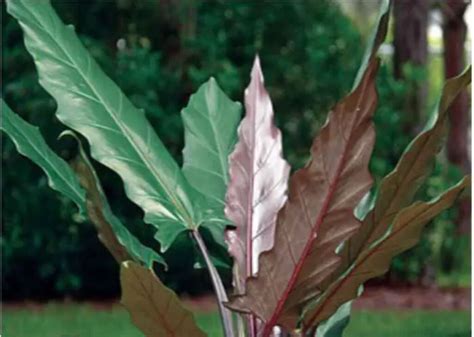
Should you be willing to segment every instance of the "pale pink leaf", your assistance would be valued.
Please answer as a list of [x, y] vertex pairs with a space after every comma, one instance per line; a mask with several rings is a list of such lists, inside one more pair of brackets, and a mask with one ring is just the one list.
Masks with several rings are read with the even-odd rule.
[[258, 269], [258, 258], [261, 253], [269, 250], [273, 247], [276, 218], [278, 212], [286, 200], [287, 185], [290, 168], [288, 164], [282, 157], [281, 131], [274, 125], [272, 104], [268, 93], [264, 86], [264, 81], [259, 59], [257, 55], [251, 74], [251, 81], [245, 92], [245, 104], [246, 114], [238, 129], [238, 141], [233, 152], [230, 157], [230, 180], [227, 191], [225, 211], [226, 215], [236, 226], [235, 231], [227, 231], [226, 237], [230, 253], [233, 257], [235, 262], [235, 283], [238, 291], [244, 291], [239, 285], [243, 285], [246, 278], [257, 273]]

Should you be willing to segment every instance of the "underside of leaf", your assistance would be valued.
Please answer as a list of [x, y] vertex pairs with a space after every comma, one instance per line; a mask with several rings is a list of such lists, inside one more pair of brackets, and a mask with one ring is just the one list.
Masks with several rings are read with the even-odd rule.
[[457, 96], [464, 90], [471, 80], [471, 70], [469, 67], [464, 73], [457, 77], [448, 80], [443, 88], [434, 123], [428, 125], [428, 129], [415, 138], [407, 148], [401, 157], [395, 169], [382, 180], [374, 207], [366, 216], [359, 231], [346, 243], [341, 253], [343, 260], [336, 277], [346, 270], [362, 250], [369, 246], [384, 235], [400, 210], [410, 204], [420, 187], [429, 175], [439, 152], [444, 142], [447, 131], [448, 113], [448, 108]]
[[205, 337], [205, 335], [197, 325], [191, 312], [184, 307], [174, 292], [165, 286], [155, 275], [151, 269], [142, 267], [135, 263], [129, 261], [122, 263], [120, 276], [122, 291], [122, 295], [121, 302], [129, 312], [133, 323], [143, 332], [146, 337]]
[[246, 278], [257, 273], [258, 269], [258, 259], [261, 253], [269, 250], [273, 247], [276, 218], [278, 212], [286, 200], [286, 192], [290, 168], [288, 164], [282, 157], [282, 148], [281, 133], [274, 124], [272, 103], [264, 85], [264, 80], [258, 55], [255, 60], [251, 75], [251, 81], [245, 92], [245, 101], [246, 115], [239, 126], [238, 133], [239, 139], [230, 158], [230, 182], [227, 190], [225, 211], [227, 216], [237, 228], [226, 232], [229, 251], [234, 259], [234, 281], [238, 292], [243, 294], [243, 286]]
[[329, 287], [320, 298], [315, 306], [304, 313], [304, 326], [309, 328], [328, 318], [341, 305], [358, 296], [358, 287], [370, 279], [382, 275], [389, 269], [392, 258], [398, 254], [412, 247], [419, 241], [422, 230], [425, 225], [440, 213], [453, 205], [461, 193], [469, 189], [470, 179], [466, 177], [460, 182], [449, 190], [430, 202], [417, 202], [405, 208], [397, 215], [389, 232], [371, 246], [364, 249], [350, 268], [347, 273]]
[[306, 167], [296, 172], [290, 179], [288, 200], [278, 216], [275, 238], [275, 249], [262, 254], [259, 261], [259, 273], [257, 278], [250, 278], [246, 284], [246, 294], [233, 299], [229, 305], [233, 309], [258, 315], [265, 323], [262, 335], [268, 337], [274, 325], [280, 325], [292, 330], [296, 325], [304, 305], [320, 293], [319, 284], [336, 269], [340, 259], [335, 253], [336, 248], [356, 231], [360, 224], [352, 212], [362, 197], [370, 188], [372, 180], [367, 168], [373, 147], [375, 134], [372, 117], [376, 104], [375, 76], [378, 68], [378, 59], [371, 60], [361, 81], [355, 90], [345, 98], [331, 111], [327, 122], [314, 142], [311, 151], [312, 158]]

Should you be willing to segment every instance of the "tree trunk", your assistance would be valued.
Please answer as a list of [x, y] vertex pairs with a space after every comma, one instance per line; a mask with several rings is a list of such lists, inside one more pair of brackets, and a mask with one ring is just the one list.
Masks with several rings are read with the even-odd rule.
[[404, 69], [407, 64], [417, 69], [426, 70], [428, 51], [428, 42], [427, 38], [428, 20], [430, 5], [430, 0], [394, 0], [394, 70], [395, 78], [408, 80], [410, 87], [409, 93], [406, 104], [406, 114], [404, 117], [405, 131], [410, 134], [416, 133], [421, 121], [421, 117], [426, 108], [427, 84], [425, 78], [419, 79], [405, 78]]
[[[467, 30], [466, 24], [463, 17], [469, 2], [461, 0], [448, 0], [441, 3], [441, 7], [443, 15], [444, 68], [445, 68], [445, 78], [449, 78], [457, 75], [463, 71], [465, 67], [465, 50], [464, 46]], [[467, 91], [463, 91], [453, 103], [449, 111], [450, 128], [448, 137], [447, 154], [449, 161], [458, 166], [466, 174], [470, 174], [470, 164], [468, 143], [470, 123], [469, 108], [469, 97]], [[459, 234], [466, 234], [470, 233], [470, 229], [471, 203], [469, 199], [461, 202], [459, 209], [458, 230]]]

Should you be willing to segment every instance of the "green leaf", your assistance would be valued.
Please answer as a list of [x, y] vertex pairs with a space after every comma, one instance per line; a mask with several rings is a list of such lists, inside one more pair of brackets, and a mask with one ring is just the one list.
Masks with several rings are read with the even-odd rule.
[[349, 325], [352, 301], [350, 301], [338, 307], [338, 309], [330, 318], [323, 322], [318, 326], [316, 334], [313, 336], [318, 337], [342, 337], [344, 329]]
[[241, 116], [241, 104], [230, 100], [219, 87], [215, 79], [211, 78], [208, 82], [204, 83], [190, 99], [187, 107], [181, 111], [185, 132], [185, 147], [183, 151], [183, 173], [190, 183], [203, 197], [208, 199], [209, 205], [223, 214], [226, 188], [229, 180], [228, 165], [228, 156], [232, 151], [237, 139], [237, 129]]
[[5, 132], [13, 141], [19, 153], [27, 157], [40, 167], [44, 171], [48, 178], [49, 186], [74, 201], [81, 213], [86, 214], [85, 205], [85, 192], [82, 188], [75, 174], [66, 162], [52, 151], [46, 143], [38, 128], [24, 121], [21, 117], [14, 113], [2, 99], [2, 117], [1, 130]]
[[[229, 222], [224, 215], [224, 199], [229, 178], [228, 167], [228, 156], [232, 151], [237, 139], [237, 129], [241, 115], [241, 104], [230, 100], [220, 88], [213, 77], [208, 82], [204, 83], [190, 99], [187, 107], [181, 111], [185, 132], [185, 147], [183, 151], [183, 166], [182, 170], [186, 178], [201, 198], [201, 206], [207, 210], [209, 216], [207, 221], [203, 224], [209, 231], [215, 241], [224, 247], [224, 228]], [[160, 235], [169, 235], [175, 238], [182, 230], [175, 228], [168, 228], [166, 233], [157, 232], [158, 240]]]
[[163, 253], [167, 251], [171, 246], [174, 242], [180, 233], [184, 232], [187, 230], [185, 227], [178, 225], [165, 223], [161, 223], [159, 230], [155, 234], [154, 238], [161, 243], [160, 249]]
[[[65, 27], [47, 0], [16, 0], [7, 2], [7, 11], [18, 20], [24, 32], [26, 47], [33, 57], [38, 70], [40, 83], [56, 100], [58, 104], [57, 116], [64, 124], [82, 134], [90, 143], [92, 157], [119, 174], [124, 182], [127, 196], [145, 211], [145, 222], [152, 224], [166, 233], [175, 232], [165, 228], [175, 226], [183, 230], [197, 228], [201, 222], [206, 221], [206, 216], [197, 213], [192, 202], [192, 191], [183, 174], [148, 122], [143, 111], [134, 107], [114, 82], [106, 76], [81, 43], [72, 26]], [[158, 235], [164, 247], [170, 247], [174, 236]]]
[[[343, 333], [345, 329], [350, 323], [350, 317], [352, 306], [353, 301], [348, 301], [342, 305], [326, 320], [320, 323], [317, 328], [314, 337], [343, 337]], [[363, 293], [363, 286], [360, 286], [358, 290], [358, 297]]]
[[[74, 166], [77, 170], [80, 166], [79, 178], [70, 166], [50, 149], [37, 128], [28, 123], [12, 111], [2, 99], [2, 120], [1, 129], [11, 138], [19, 152], [29, 158], [46, 173], [51, 188], [61, 193], [75, 202], [83, 215], [88, 214], [90, 219], [98, 227], [100, 239], [116, 259], [120, 260], [119, 256], [127, 256], [127, 250], [136, 258], [150, 267], [154, 260], [166, 266], [164, 259], [151, 249], [141, 244], [128, 230], [111, 211], [93, 169], [82, 150], [80, 163], [76, 158]], [[91, 191], [95, 198], [91, 199]]]
[[78, 143], [79, 153], [71, 165], [79, 178], [81, 184], [86, 191], [86, 206], [89, 217], [96, 227], [98, 232], [99, 239], [119, 263], [133, 259], [140, 261], [150, 268], [152, 267], [155, 261], [166, 266], [165, 260], [152, 249], [144, 245], [134, 236], [129, 231], [113, 213], [108, 202], [98, 177], [92, 164], [89, 160], [85, 151], [78, 137], [70, 131], [65, 131], [61, 136], [68, 135], [74, 137]]

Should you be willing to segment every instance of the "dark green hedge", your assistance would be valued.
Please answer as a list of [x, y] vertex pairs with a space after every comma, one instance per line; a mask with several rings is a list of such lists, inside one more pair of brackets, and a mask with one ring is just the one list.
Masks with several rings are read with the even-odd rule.
[[[233, 99], [241, 101], [255, 52], [260, 54], [268, 88], [273, 99], [278, 124], [283, 131], [285, 154], [295, 169], [305, 162], [311, 142], [331, 106], [349, 90], [363, 50], [363, 40], [352, 24], [331, 1], [279, 2], [207, 1], [187, 6], [185, 1], [169, 2], [116, 0], [112, 1], [78, 2], [56, 1], [55, 6], [65, 21], [74, 24], [82, 39], [109, 75], [114, 79], [137, 106], [144, 108], [160, 136], [179, 162], [183, 145], [183, 131], [179, 113], [189, 97], [209, 76], [215, 76], [222, 87]], [[119, 291], [117, 266], [99, 242], [91, 224], [77, 221], [73, 205], [48, 188], [46, 180], [38, 168], [17, 154], [12, 143], [3, 136], [3, 222], [1, 243], [3, 256], [3, 299], [68, 297], [115, 297]], [[7, 15], [2, 3], [3, 29], [3, 82], [2, 95], [13, 109], [29, 121], [39, 126], [49, 144], [65, 158], [70, 158], [74, 151], [73, 144], [55, 140], [63, 128], [54, 117], [55, 103], [39, 86], [32, 60], [25, 50], [18, 24]], [[378, 177], [391, 169], [408, 140], [401, 128], [404, 85], [393, 80], [388, 66], [384, 65], [379, 79], [380, 105], [376, 123], [383, 132], [379, 134], [372, 169]], [[166, 283], [179, 291], [194, 293], [209, 289], [206, 271], [192, 268], [199, 260], [195, 248], [184, 235], [166, 256], [172, 268], [163, 277]], [[121, 182], [114, 173], [102, 167], [97, 167], [114, 210], [135, 233], [157, 248], [151, 237], [151, 228], [142, 223], [142, 212], [125, 198]], [[430, 248], [407, 254], [408, 259], [421, 263]], [[395, 265], [400, 275], [408, 275], [406, 263]], [[223, 270], [228, 283], [230, 270]]]

